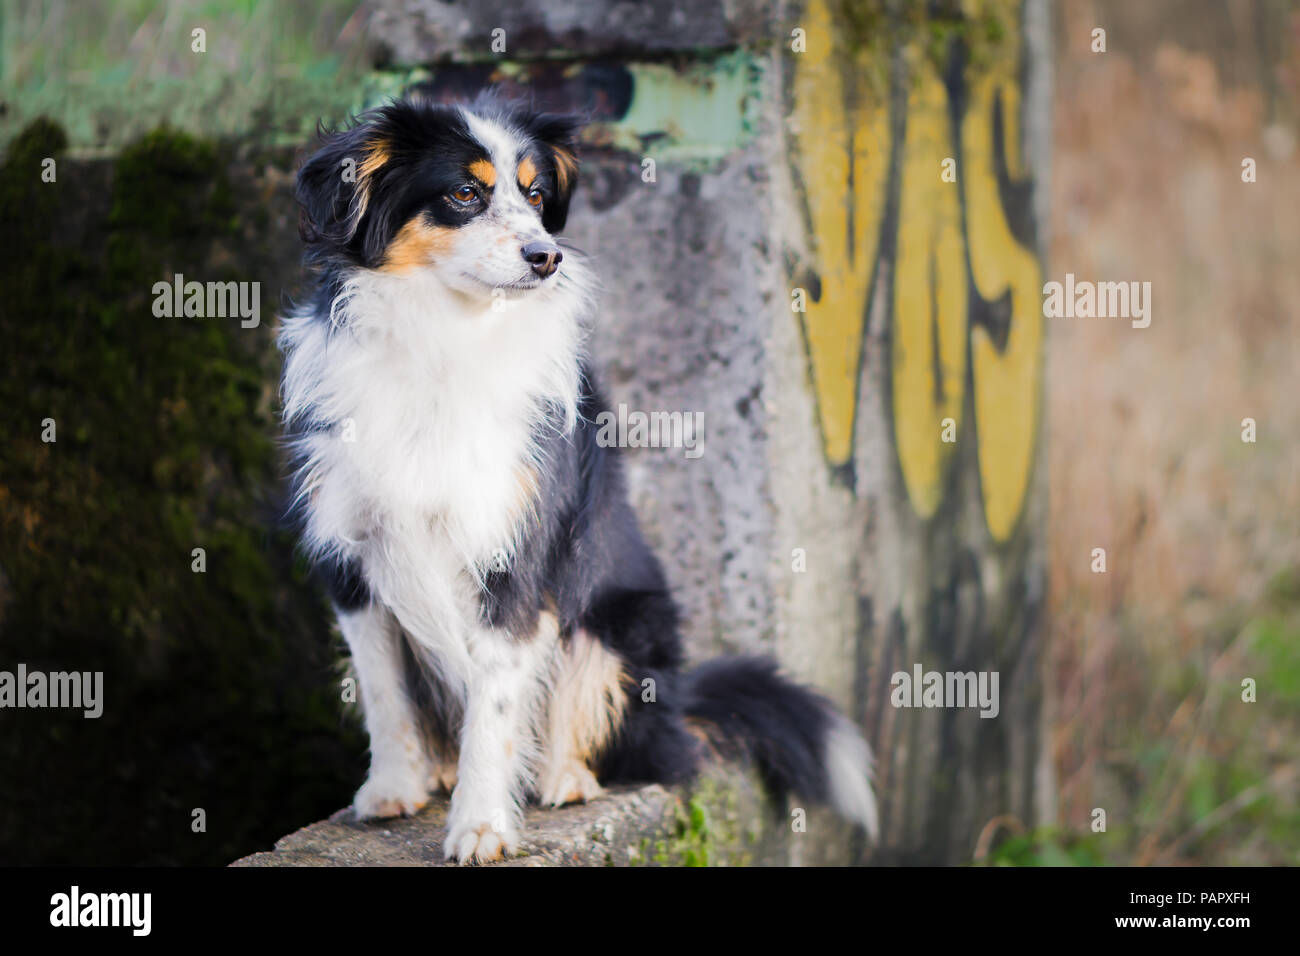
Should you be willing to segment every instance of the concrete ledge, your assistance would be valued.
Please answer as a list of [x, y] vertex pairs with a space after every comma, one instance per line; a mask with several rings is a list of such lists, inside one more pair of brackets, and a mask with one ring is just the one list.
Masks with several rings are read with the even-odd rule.
[[[807, 815], [807, 828], [796, 835], [765, 799], [752, 776], [721, 768], [703, 777], [689, 790], [672, 790], [659, 786], [613, 788], [591, 803], [552, 810], [533, 807], [527, 811], [520, 856], [494, 866], [681, 866], [788, 865], [792, 863], [846, 862], [846, 828], [823, 810]], [[347, 808], [280, 839], [271, 851], [252, 854], [230, 864], [239, 867], [316, 866], [444, 866], [442, 843], [448, 799], [437, 798], [416, 817], [360, 824]]]
[[[675, 815], [679, 798], [660, 786], [611, 791], [592, 803], [553, 810], [529, 808], [521, 855], [499, 866], [597, 865], [636, 864], [643, 839], [665, 832]], [[328, 819], [310, 825], [279, 840], [272, 851], [254, 854], [234, 862], [231, 866], [444, 866], [442, 842], [448, 804], [446, 798], [438, 798], [415, 817], [369, 823], [356, 822], [350, 808], [338, 811]]]

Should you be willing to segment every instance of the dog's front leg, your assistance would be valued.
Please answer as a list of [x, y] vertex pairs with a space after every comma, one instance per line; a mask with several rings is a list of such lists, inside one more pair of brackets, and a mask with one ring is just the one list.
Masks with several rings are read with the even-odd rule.
[[349, 648], [359, 682], [365, 722], [370, 741], [371, 765], [367, 780], [354, 797], [354, 810], [359, 820], [415, 814], [428, 801], [429, 766], [418, 730], [414, 708], [407, 691], [402, 653], [400, 629], [391, 613], [380, 603], [372, 601], [359, 609], [339, 613], [340, 628]]
[[521, 638], [488, 628], [477, 628], [468, 645], [472, 671], [468, 687], [458, 769], [458, 782], [452, 796], [444, 848], [446, 859], [484, 862], [517, 852], [522, 814], [521, 804], [531, 763], [536, 753], [535, 711], [542, 683], [550, 668], [549, 658], [556, 648], [557, 632], [554, 617], [545, 613], [536, 633]]

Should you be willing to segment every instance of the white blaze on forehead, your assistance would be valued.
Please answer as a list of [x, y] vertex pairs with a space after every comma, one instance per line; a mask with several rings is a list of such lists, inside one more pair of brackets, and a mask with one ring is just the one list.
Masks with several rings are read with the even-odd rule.
[[499, 204], [512, 210], [531, 211], [520, 192], [517, 181], [517, 172], [520, 159], [526, 151], [529, 144], [523, 136], [495, 121], [464, 111], [464, 117], [469, 131], [484, 148], [497, 172], [497, 177], [493, 197], [493, 205]]

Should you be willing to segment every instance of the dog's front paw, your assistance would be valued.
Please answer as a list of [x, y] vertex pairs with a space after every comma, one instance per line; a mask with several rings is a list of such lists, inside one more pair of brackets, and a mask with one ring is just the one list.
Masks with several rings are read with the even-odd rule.
[[494, 820], [460, 820], [453, 810], [444, 841], [445, 859], [458, 861], [463, 864], [472, 862], [483, 863], [499, 860], [517, 853], [519, 840], [517, 830], [502, 814], [497, 814]]
[[353, 806], [356, 817], [361, 820], [379, 819], [414, 815], [428, 803], [429, 795], [422, 774], [382, 773], [377, 775], [373, 773], [355, 795]]

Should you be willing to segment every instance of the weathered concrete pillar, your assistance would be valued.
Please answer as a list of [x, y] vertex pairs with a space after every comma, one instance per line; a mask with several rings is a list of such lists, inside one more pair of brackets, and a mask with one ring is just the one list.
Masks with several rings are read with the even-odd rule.
[[[1042, 822], [1051, 796], [1047, 762], [1043, 759], [1044, 523], [1041, 424], [1043, 329], [1041, 298], [1048, 129], [1048, 23], [1044, 2], [953, 1], [945, 18], [926, 15], [930, 4], [810, 0], [805, 4], [705, 1], [657, 3], [385, 0], [369, 22], [384, 65], [376, 84], [394, 91], [414, 81], [435, 97], [454, 98], [493, 81], [553, 108], [585, 110], [592, 118], [568, 236], [591, 255], [606, 287], [594, 347], [613, 401], [635, 410], [704, 413], [703, 454], [668, 448], [628, 451], [635, 505], [681, 596], [691, 652], [772, 651], [795, 673], [822, 688], [861, 721], [877, 752], [885, 840], [870, 858], [878, 862], [965, 863], [985, 828]], [[909, 707], [914, 693], [894, 678], [921, 672], [974, 672], [997, 697], [990, 707]], [[846, 858], [811, 832], [793, 851], [800, 861]]]

